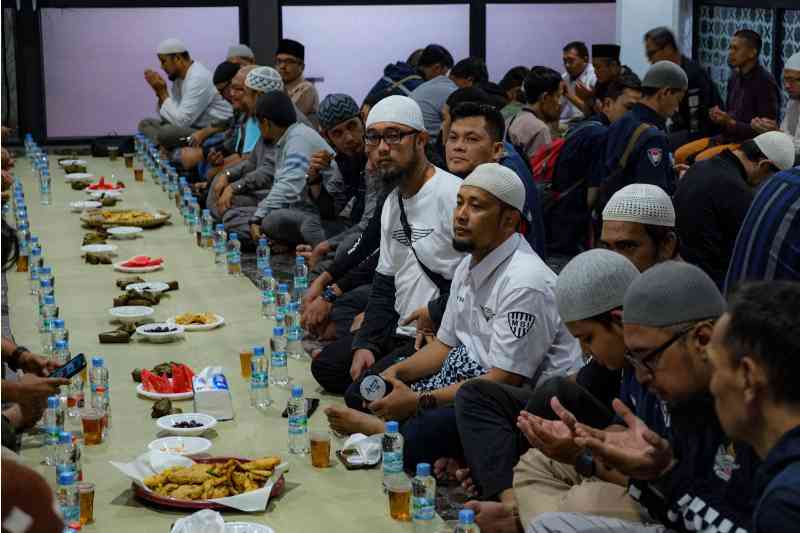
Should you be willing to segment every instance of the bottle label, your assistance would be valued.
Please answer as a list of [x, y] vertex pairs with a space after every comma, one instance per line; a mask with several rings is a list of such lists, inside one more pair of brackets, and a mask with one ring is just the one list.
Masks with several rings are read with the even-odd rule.
[[418, 497], [414, 496], [412, 499], [412, 512], [413, 520], [428, 521], [433, 521], [435, 514], [435, 504], [434, 500], [425, 496]]
[[306, 276], [295, 276], [294, 279], [294, 286], [295, 290], [300, 289], [306, 289], [308, 285], [308, 281]]
[[269, 305], [275, 304], [276, 298], [274, 291], [270, 289], [271, 290], [262, 290], [262, 303]]
[[305, 434], [307, 430], [307, 417], [305, 414], [301, 414], [297, 415], [293, 414], [288, 417], [289, 421], [288, 429], [290, 435], [297, 436]]
[[274, 367], [286, 367], [287, 363], [286, 352], [274, 352], [273, 350], [271, 358], [271, 365]]
[[294, 326], [289, 329], [289, 331], [287, 335], [287, 339], [290, 341], [298, 341], [302, 339], [302, 332], [300, 328], [295, 326]]
[[228, 252], [227, 257], [228, 263], [231, 264], [238, 264], [240, 261], [240, 256], [239, 252]]
[[383, 468], [384, 474], [398, 474], [403, 472], [403, 465], [402, 452], [394, 451], [389, 452], [384, 450], [383, 455]]

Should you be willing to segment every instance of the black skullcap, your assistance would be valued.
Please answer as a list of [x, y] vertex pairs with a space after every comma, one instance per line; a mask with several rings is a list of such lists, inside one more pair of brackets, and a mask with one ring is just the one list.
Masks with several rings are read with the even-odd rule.
[[606, 58], [614, 60], [618, 62], [620, 58], [621, 47], [619, 45], [611, 44], [596, 44], [592, 46], [592, 58]]
[[280, 127], [288, 127], [297, 122], [297, 117], [295, 109], [291, 99], [284, 91], [270, 91], [261, 95], [257, 98], [255, 115], [257, 119], [261, 120], [265, 119]]
[[287, 54], [298, 58], [304, 61], [305, 57], [305, 48], [303, 44], [295, 40], [289, 39], [280, 39], [276, 53], [277, 54]]
[[240, 67], [239, 65], [228, 61], [224, 61], [218, 65], [214, 72], [213, 79], [214, 84], [226, 83], [231, 81], [238, 71]]

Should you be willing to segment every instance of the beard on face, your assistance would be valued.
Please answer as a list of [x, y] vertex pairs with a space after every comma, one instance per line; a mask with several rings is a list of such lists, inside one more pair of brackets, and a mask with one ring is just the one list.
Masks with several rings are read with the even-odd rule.
[[456, 238], [453, 238], [452, 245], [455, 250], [459, 252], [471, 252], [475, 249], [475, 245], [473, 241], [469, 240], [460, 240]]
[[177, 74], [173, 73], [168, 73], [168, 78], [169, 80], [174, 82], [178, 77]]
[[387, 166], [378, 165], [377, 170], [378, 175], [385, 187], [389, 188], [393, 188], [399, 185], [403, 180], [407, 178], [409, 171], [417, 165], [419, 161], [419, 156], [415, 153], [412, 158], [405, 167], [399, 165], [394, 162]]

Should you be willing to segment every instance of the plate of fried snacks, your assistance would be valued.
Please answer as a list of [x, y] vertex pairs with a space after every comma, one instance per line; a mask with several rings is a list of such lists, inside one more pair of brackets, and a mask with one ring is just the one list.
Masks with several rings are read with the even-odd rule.
[[133, 480], [133, 489], [136, 496], [144, 501], [162, 506], [185, 509], [198, 509], [207, 508], [221, 510], [230, 508], [248, 512], [265, 511], [270, 497], [278, 496], [284, 489], [284, 474], [288, 469], [288, 464], [282, 463], [280, 457], [274, 456], [251, 460], [240, 458], [223, 457], [190, 459], [186, 457], [151, 451], [137, 458], [133, 463], [110, 463]]
[[163, 210], [153, 211], [133, 209], [109, 208], [85, 212], [81, 217], [81, 221], [88, 226], [95, 227], [130, 226], [144, 228], [152, 228], [160, 226], [166, 223], [169, 219], [171, 214]]
[[185, 331], [199, 331], [210, 330], [218, 327], [225, 323], [224, 317], [215, 313], [205, 312], [199, 313], [187, 312], [168, 319], [166, 323], [183, 326]]

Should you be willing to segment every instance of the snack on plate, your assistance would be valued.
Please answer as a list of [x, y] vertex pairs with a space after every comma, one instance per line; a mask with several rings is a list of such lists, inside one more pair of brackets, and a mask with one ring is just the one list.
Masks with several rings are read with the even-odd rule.
[[[172, 376], [172, 366], [180, 366], [180, 364], [174, 361], [170, 361], [159, 364], [150, 369], [150, 372], [159, 376], [165, 376], [171, 378]], [[141, 376], [142, 369], [137, 368], [132, 371], [132, 377], [133, 381], [138, 383], [142, 381]]]
[[83, 190], [90, 186], [91, 182], [90, 181], [82, 180], [78, 180], [76, 181], [72, 181], [71, 184], [71, 188], [78, 191]]
[[214, 323], [217, 319], [216, 314], [208, 312], [204, 312], [202, 313], [185, 313], [178, 315], [175, 319], [175, 323], [181, 325], [206, 325]]
[[97, 231], [95, 232], [89, 232], [85, 234], [81, 245], [102, 244], [106, 244], [108, 237], [106, 231]]
[[143, 479], [145, 486], [157, 494], [177, 499], [202, 500], [226, 497], [261, 489], [280, 463], [280, 457], [273, 456], [250, 461], [231, 459], [223, 464], [196, 464], [189, 467], [170, 467], [161, 473]]
[[107, 190], [115, 190], [125, 188], [125, 184], [121, 182], [111, 183], [106, 183], [104, 176], [101, 176], [99, 182], [88, 187], [91, 190], [96, 190], [100, 191]]
[[118, 210], [112, 211], [104, 210], [100, 211], [100, 215], [105, 222], [110, 223], [128, 225], [133, 225], [154, 221], [155, 217], [152, 213], [144, 211], [131, 209], [127, 210]]
[[169, 394], [191, 392], [194, 373], [191, 368], [186, 365], [173, 363], [171, 366], [171, 379], [164, 375], [155, 374], [146, 369], [142, 369], [140, 375], [141, 382], [145, 391], [154, 392], [162, 394]]
[[158, 400], [154, 403], [151, 412], [151, 418], [156, 419], [169, 415], [174, 414], [180, 414], [183, 412], [181, 408], [173, 408], [171, 400], [166, 398]]
[[113, 307], [128, 306], [155, 306], [160, 302], [161, 294], [155, 294], [149, 291], [145, 291], [140, 293], [135, 292], [125, 293], [113, 299]]
[[122, 290], [126, 290], [127, 286], [131, 284], [137, 283], [141, 283], [145, 282], [145, 279], [139, 276], [130, 276], [132, 277], [127, 277], [119, 279], [115, 282], [117, 287]]
[[163, 264], [163, 258], [152, 258], [148, 256], [136, 256], [121, 264], [124, 267], [133, 267], [138, 268], [156, 266]]
[[96, 265], [100, 264], [103, 265], [112, 263], [111, 259], [105, 254], [100, 254], [88, 252], [83, 256], [86, 263]]

